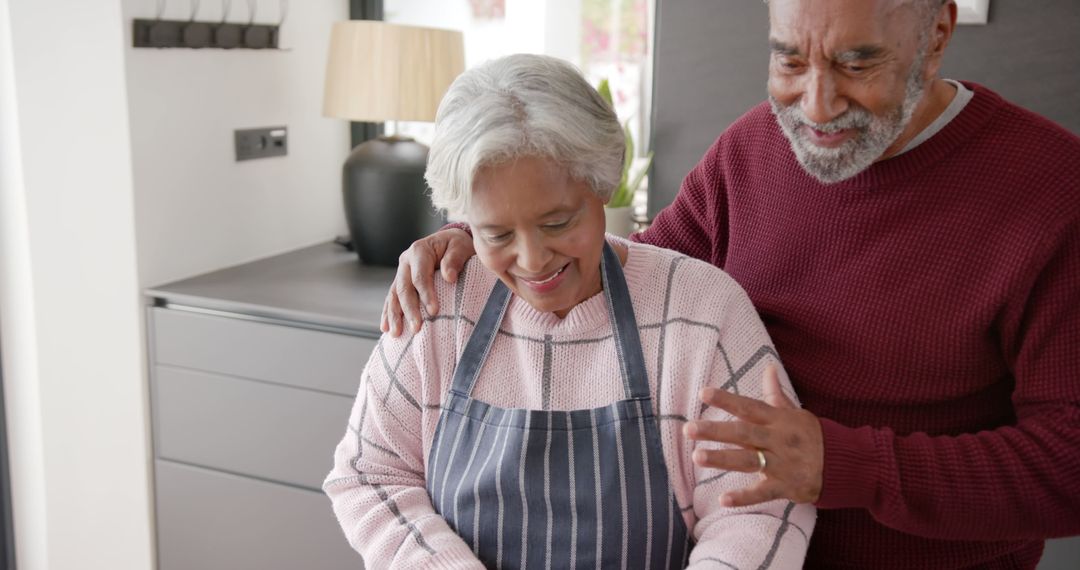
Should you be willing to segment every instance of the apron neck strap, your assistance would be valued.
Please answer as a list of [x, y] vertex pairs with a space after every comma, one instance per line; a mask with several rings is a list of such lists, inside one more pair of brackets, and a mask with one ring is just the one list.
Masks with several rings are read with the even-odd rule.
[[[648, 380], [635, 317], [628, 289], [618, 256], [610, 244], [605, 241], [601, 262], [602, 285], [607, 303], [626, 399], [649, 399]], [[493, 343], [508, 306], [511, 296], [509, 288], [498, 279], [492, 288], [480, 317], [476, 324], [457, 365], [450, 390], [461, 397], [470, 398], [477, 378]]]
[[475, 325], [455, 370], [451, 391], [458, 395], [466, 398], [470, 397], [475, 381], [492, 345], [510, 300], [511, 293], [508, 287], [500, 280], [496, 280], [489, 295], [480, 317]]
[[628, 288], [619, 258], [613, 247], [605, 241], [602, 259], [602, 283], [609, 312], [609, 318], [612, 326], [621, 374], [627, 399], [648, 399], [650, 395], [646, 369], [636, 320]]

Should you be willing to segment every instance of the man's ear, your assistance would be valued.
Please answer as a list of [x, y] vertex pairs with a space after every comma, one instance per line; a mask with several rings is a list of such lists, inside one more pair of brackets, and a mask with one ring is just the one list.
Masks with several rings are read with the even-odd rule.
[[925, 67], [925, 79], [930, 80], [936, 77], [940, 69], [945, 51], [950, 42], [956, 27], [957, 19], [957, 6], [954, 0], [947, 0], [939, 9], [932, 28], [928, 42]]

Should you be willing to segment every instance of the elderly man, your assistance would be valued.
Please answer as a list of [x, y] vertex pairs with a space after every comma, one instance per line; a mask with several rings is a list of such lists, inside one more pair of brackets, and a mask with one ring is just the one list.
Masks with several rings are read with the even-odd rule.
[[[1080, 316], [1080, 139], [983, 87], [936, 77], [955, 27], [956, 5], [950, 0], [770, 0], [769, 99], [727, 129], [685, 179], [679, 195], [636, 240], [676, 250], [722, 267], [746, 289], [763, 319], [806, 410], [797, 409], [778, 394], [757, 402], [716, 390], [702, 396], [742, 420], [728, 423], [693, 422], [684, 427], [689, 437], [734, 443], [742, 448], [694, 454], [700, 465], [763, 474], [757, 485], [723, 495], [721, 503], [734, 508], [781, 497], [817, 505], [820, 515], [807, 558], [807, 567], [912, 568], [1034, 568], [1046, 538], [1080, 533]], [[473, 249], [466, 233], [451, 228], [416, 243], [402, 258], [395, 289], [387, 298], [385, 328], [401, 330], [401, 312], [416, 326], [420, 302], [431, 303], [431, 274], [438, 263], [449, 280]]]

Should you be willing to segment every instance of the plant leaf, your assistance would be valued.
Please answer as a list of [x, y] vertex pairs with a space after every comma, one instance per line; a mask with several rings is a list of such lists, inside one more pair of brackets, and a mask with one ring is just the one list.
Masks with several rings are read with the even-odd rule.
[[[640, 185], [651, 164], [653, 153], [649, 152], [644, 169], [635, 175], [631, 182], [630, 178], [630, 172], [636, 152], [635, 144], [630, 127], [629, 118], [623, 125], [625, 148], [622, 172], [620, 181], [606, 207], [624, 207], [632, 205], [635, 192]], [[597, 93], [614, 109], [613, 99], [608, 78], [603, 78], [597, 86]]]
[[631, 182], [627, 186], [629, 193], [632, 195], [637, 192], [640, 185], [650, 169], [654, 154], [651, 150], [647, 156], [644, 164], [640, 171], [636, 174]]
[[613, 108], [613, 100], [608, 80], [607, 78], [602, 79], [597, 87], [597, 90], [601, 97]]
[[635, 154], [635, 145], [630, 126], [629, 118], [623, 125], [625, 148], [624, 158], [621, 178], [619, 187], [616, 195], [618, 200], [612, 200], [613, 207], [624, 207], [632, 204], [634, 193], [633, 186], [628, 184], [630, 172]]

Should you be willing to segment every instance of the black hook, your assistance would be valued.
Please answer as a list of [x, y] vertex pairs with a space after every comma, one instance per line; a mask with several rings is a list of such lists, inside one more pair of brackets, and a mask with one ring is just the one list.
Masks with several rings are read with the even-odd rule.
[[217, 47], [227, 49], [231, 49], [239, 46], [241, 41], [240, 26], [235, 24], [228, 24], [227, 20], [231, 6], [231, 0], [222, 0], [222, 21], [214, 28], [214, 40]]
[[161, 20], [167, 5], [167, 0], [157, 0], [157, 13], [154, 23], [149, 27], [148, 37], [150, 45], [156, 47], [171, 47], [176, 45], [180, 42], [181, 29], [173, 22], [165, 21]]
[[254, 23], [257, 9], [257, 0], [247, 0], [249, 11], [249, 21], [247, 26], [244, 31], [244, 44], [247, 48], [256, 49], [262, 49], [270, 47], [271, 34], [268, 26], [257, 25]]
[[196, 18], [200, 3], [200, 0], [189, 0], [191, 7], [191, 12], [189, 20], [183, 27], [182, 33], [184, 46], [191, 48], [203, 48], [209, 46], [211, 41], [212, 31], [210, 25], [204, 22], [197, 22]]

